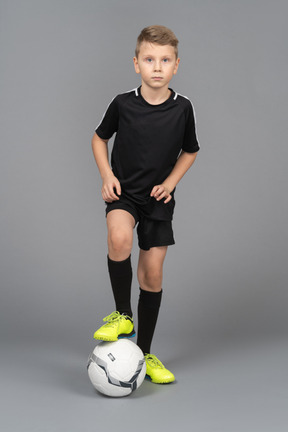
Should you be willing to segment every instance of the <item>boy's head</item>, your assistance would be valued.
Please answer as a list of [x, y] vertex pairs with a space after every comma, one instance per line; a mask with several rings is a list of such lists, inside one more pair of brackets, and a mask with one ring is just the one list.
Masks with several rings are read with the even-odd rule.
[[148, 42], [153, 44], [164, 45], [169, 45], [173, 47], [175, 52], [176, 58], [177, 60], [178, 56], [178, 40], [173, 32], [168, 28], [164, 26], [157, 25], [153, 25], [143, 29], [137, 38], [137, 42], [135, 52], [136, 59], [138, 57], [141, 45], [144, 42]]
[[148, 88], [167, 90], [172, 77], [177, 73], [179, 62], [177, 46], [178, 46], [178, 40], [172, 31], [163, 26], [155, 25], [143, 29], [138, 38], [135, 54], [136, 55], [133, 60], [136, 73], [141, 74], [142, 88]]

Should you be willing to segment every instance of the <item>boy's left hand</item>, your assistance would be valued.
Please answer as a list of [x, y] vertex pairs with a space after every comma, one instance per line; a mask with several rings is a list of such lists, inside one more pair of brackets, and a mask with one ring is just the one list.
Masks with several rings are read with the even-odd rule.
[[172, 198], [170, 190], [163, 184], [159, 185], [154, 186], [151, 192], [150, 196], [153, 197], [158, 201], [159, 201], [164, 198], [166, 198], [164, 202], [164, 204], [168, 203]]

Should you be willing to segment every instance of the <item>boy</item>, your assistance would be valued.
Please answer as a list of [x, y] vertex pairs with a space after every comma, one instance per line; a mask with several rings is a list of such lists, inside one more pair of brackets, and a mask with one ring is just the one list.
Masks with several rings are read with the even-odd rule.
[[[135, 335], [130, 301], [132, 276], [131, 255], [133, 236], [133, 229], [137, 225], [139, 256], [137, 275], [140, 288], [138, 308], [138, 336], [137, 343], [145, 355], [148, 379], [156, 383], [169, 383], [175, 380], [173, 373], [166, 369], [157, 357], [149, 352], [158, 316], [162, 294], [162, 279], [163, 265], [168, 246], [174, 244], [172, 225], [172, 219], [175, 202], [174, 197], [175, 187], [195, 160], [199, 147], [196, 136], [193, 109], [190, 101], [169, 88], [170, 81], [177, 72], [179, 63], [178, 52], [178, 40], [172, 31], [163, 26], [151, 26], [143, 29], [137, 40], [134, 62], [135, 72], [141, 75], [141, 86], [131, 91], [116, 96], [110, 104], [94, 134], [92, 141], [93, 153], [103, 181], [102, 190], [102, 197], [106, 204], [106, 213], [108, 232], [108, 268], [116, 307], [116, 311], [104, 319], [105, 324], [95, 332], [94, 338], [98, 340], [114, 341], [121, 337], [131, 337]], [[107, 142], [116, 131], [116, 135], [109, 167]]]

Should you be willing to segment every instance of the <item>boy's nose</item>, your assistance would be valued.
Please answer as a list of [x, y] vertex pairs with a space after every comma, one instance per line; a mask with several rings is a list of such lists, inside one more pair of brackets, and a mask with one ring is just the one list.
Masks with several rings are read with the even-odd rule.
[[161, 62], [159, 61], [160, 62], [155, 62], [154, 72], [155, 71], [160, 71], [161, 69]]

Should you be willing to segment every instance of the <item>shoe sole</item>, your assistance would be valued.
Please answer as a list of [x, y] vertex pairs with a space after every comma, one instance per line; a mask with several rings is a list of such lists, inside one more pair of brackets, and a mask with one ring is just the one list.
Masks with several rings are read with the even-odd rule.
[[175, 379], [171, 381], [172, 380], [163, 380], [159, 381], [153, 380], [148, 374], [147, 376], [146, 374], [145, 379], [153, 383], [158, 384], [169, 384], [175, 382]]
[[132, 338], [135, 337], [136, 333], [137, 332], [133, 331], [129, 334], [124, 334], [118, 335], [118, 339], [128, 338]]
[[128, 334], [124, 334], [118, 335], [118, 338], [114, 338], [104, 337], [94, 337], [95, 340], [108, 341], [113, 342], [118, 340], [119, 339], [129, 338], [128, 339], [135, 337], [136, 333], [137, 332], [133, 331], [132, 332]]

